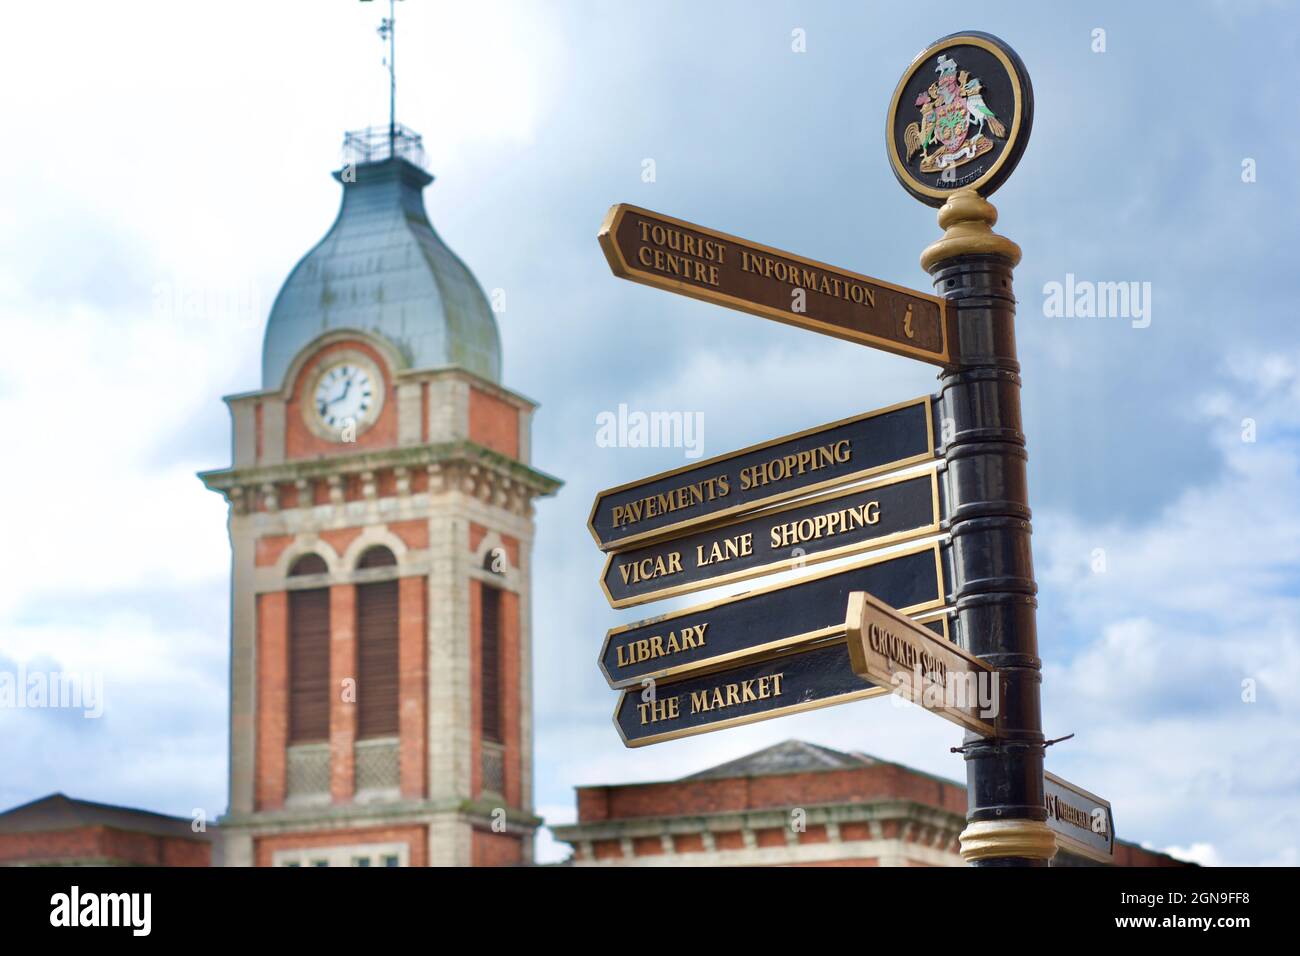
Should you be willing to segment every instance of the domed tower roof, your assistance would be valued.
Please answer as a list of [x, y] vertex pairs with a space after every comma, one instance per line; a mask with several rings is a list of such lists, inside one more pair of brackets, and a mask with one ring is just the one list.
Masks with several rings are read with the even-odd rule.
[[438, 237], [424, 208], [423, 189], [434, 179], [417, 164], [422, 155], [419, 137], [400, 126], [395, 141], [386, 128], [379, 146], [365, 133], [348, 135], [344, 147], [362, 160], [333, 174], [344, 187], [340, 212], [328, 233], [293, 269], [276, 298], [269, 317], [263, 347], [263, 389], [280, 389], [291, 363], [302, 348], [323, 333], [340, 329], [362, 330], [387, 338], [412, 368], [457, 366], [498, 384], [501, 364], [499, 333], [485, 294], [468, 268]]

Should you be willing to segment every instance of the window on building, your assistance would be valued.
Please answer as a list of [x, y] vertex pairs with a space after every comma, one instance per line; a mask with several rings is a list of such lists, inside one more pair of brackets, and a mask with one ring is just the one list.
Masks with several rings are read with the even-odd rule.
[[362, 569], [395, 566], [397, 562], [394, 554], [390, 549], [381, 545], [377, 545], [368, 549], [361, 555], [357, 565], [358, 569]]
[[382, 865], [388, 867], [402, 867], [408, 865], [409, 855], [409, 845], [402, 843], [375, 843], [371, 844], [351, 844], [304, 849], [296, 848], [274, 851], [272, 858], [272, 867], [353, 867]]
[[298, 576], [328, 573], [328, 567], [323, 558], [313, 552], [301, 556], [294, 561], [289, 571], [289, 576]]
[[481, 734], [484, 739], [498, 743], [502, 741], [501, 672], [501, 589], [484, 584], [481, 588], [480, 682], [481, 696]]
[[[360, 584], [357, 588], [357, 733], [358, 739], [397, 736], [399, 729], [399, 637], [398, 632], [399, 586], [396, 580]], [[397, 562], [391, 551], [383, 547], [374, 547], [365, 552], [358, 563], [359, 568], [392, 566]]]
[[[326, 587], [288, 591], [289, 641], [289, 714], [288, 743], [293, 744], [326, 741], [329, 735], [329, 635], [330, 627], [329, 592]], [[291, 576], [324, 573], [327, 569], [323, 559], [313, 553], [297, 558], [290, 572]]]

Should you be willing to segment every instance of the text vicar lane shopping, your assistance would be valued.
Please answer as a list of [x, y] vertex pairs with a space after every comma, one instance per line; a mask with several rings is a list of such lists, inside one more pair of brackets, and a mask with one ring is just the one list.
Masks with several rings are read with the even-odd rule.
[[[854, 505], [796, 521], [784, 522], [770, 530], [768, 545], [772, 550], [787, 549], [803, 543], [877, 524], [880, 518], [880, 501], [866, 500]], [[732, 537], [718, 537], [706, 544], [695, 544], [692, 554], [696, 568], [754, 555], [753, 532], [746, 532]], [[618, 569], [624, 584], [630, 584], [683, 571], [681, 549], [675, 549], [663, 555], [620, 563]]]

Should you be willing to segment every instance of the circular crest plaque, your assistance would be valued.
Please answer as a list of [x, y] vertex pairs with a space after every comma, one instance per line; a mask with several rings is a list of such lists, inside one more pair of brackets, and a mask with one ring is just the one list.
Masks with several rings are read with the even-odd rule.
[[1023, 152], [1032, 126], [1033, 98], [1028, 73], [1016, 53], [999, 39], [988, 34], [970, 31], [949, 35], [932, 44], [912, 61], [894, 92], [887, 117], [886, 144], [891, 167], [903, 187], [916, 198], [932, 206], [941, 206], [955, 190], [972, 188], [985, 198], [997, 189], [1013, 171]]

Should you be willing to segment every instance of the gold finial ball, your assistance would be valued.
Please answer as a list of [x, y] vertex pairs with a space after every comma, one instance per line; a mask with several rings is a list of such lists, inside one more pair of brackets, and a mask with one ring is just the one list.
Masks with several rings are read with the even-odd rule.
[[997, 222], [997, 210], [990, 202], [982, 197], [972, 187], [953, 192], [937, 213], [938, 225], [945, 230], [944, 236], [923, 251], [920, 258], [921, 265], [928, 273], [944, 261], [958, 256], [973, 255], [999, 255], [1009, 260], [1012, 267], [1018, 264], [1022, 254], [1019, 246], [1011, 240], [992, 231], [992, 226]]

